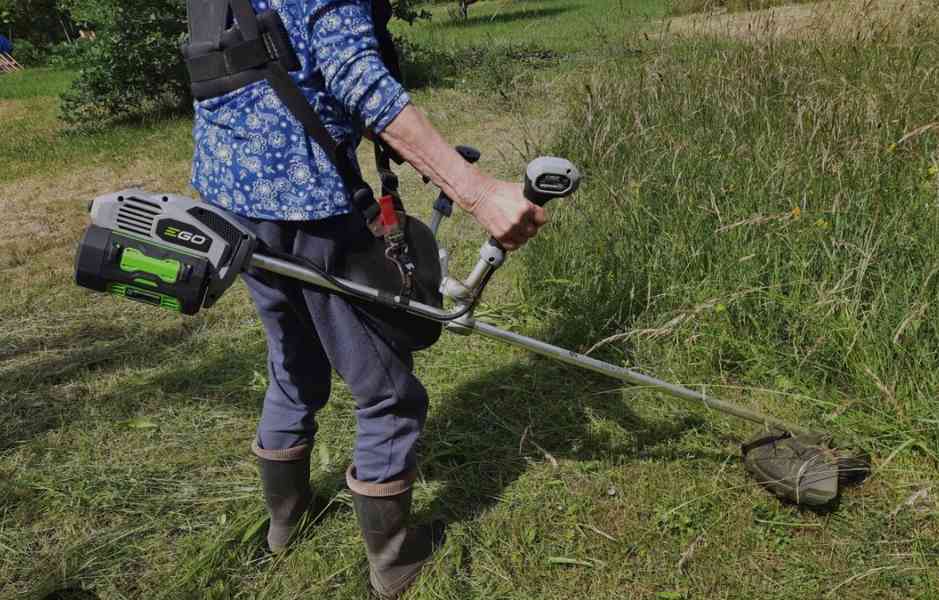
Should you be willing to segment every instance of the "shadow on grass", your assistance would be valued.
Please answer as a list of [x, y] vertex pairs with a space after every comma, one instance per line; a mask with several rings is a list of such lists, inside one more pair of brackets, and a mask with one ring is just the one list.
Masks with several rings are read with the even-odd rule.
[[[203, 403], [217, 398], [219, 402], [249, 402], [252, 409], [258, 405], [258, 394], [248, 390], [254, 371], [264, 366], [264, 336], [240, 352], [220, 352], [224, 359], [208, 357], [188, 362], [185, 368], [163, 369], [161, 365], [173, 361], [178, 352], [192, 352], [185, 349], [205, 326], [204, 319], [181, 320], [156, 330], [147, 328], [130, 335], [121, 325], [99, 322], [35, 340], [26, 340], [16, 351], [5, 353], [4, 358], [9, 360], [39, 354], [38, 358], [8, 369], [0, 375], [0, 451], [35, 438], [81, 418], [87, 409], [87, 400], [106, 408], [97, 417], [120, 421], [135, 416], [140, 407], [166, 394], [185, 394]], [[97, 380], [105, 381], [128, 372], [140, 372], [119, 385], [101, 392], [85, 390]], [[225, 393], [226, 389], [244, 390], [242, 393]]]
[[[461, 519], [477, 514], [528, 468], [530, 459], [546, 460], [546, 453], [558, 459], [588, 460], [656, 457], [669, 460], [666, 442], [702, 425], [701, 417], [687, 416], [675, 422], [646, 423], [622, 400], [619, 382], [537, 357], [487, 371], [442, 399], [430, 416], [424, 437], [422, 466], [428, 478], [446, 481], [446, 490], [437, 501], [449, 516]], [[34, 388], [37, 402], [0, 402], [5, 417], [0, 421], [0, 449], [6, 449], [80, 418], [85, 410], [83, 399], [58, 395], [57, 389], [90, 377], [107, 379], [122, 371], [141, 373], [113, 388], [94, 394], [94, 403], [108, 407], [106, 419], [129, 419], [157, 396], [162, 401], [212, 403], [258, 413], [263, 393], [255, 387], [254, 372], [264, 371], [265, 342], [261, 331], [252, 343], [235, 343], [169, 369], [159, 368], [161, 362], [194, 344], [191, 338], [206, 326], [199, 318], [177, 322], [165, 328], [129, 336], [118, 325], [100, 324], [45, 341], [45, 349], [53, 355], [29, 364], [26, 377], [18, 368], [0, 377], [0, 394], [15, 399], [19, 388]], [[327, 489], [343, 489], [344, 468], [323, 475]], [[617, 425], [616, 435], [590, 426], [594, 417]], [[99, 342], [89, 348], [74, 343], [76, 335]], [[56, 354], [56, 347], [68, 349]]]
[[[688, 457], [687, 448], [679, 452], [667, 443], [705, 425], [699, 416], [687, 415], [672, 421], [651, 423], [642, 419], [622, 400], [619, 383], [544, 359], [535, 359], [491, 370], [480, 378], [464, 385], [446, 398], [427, 424], [421, 469], [429, 479], [444, 481], [444, 490], [437, 495], [431, 510], [453, 522], [471, 519], [484, 512], [534, 463], [556, 460], [592, 461], [597, 460], [617, 462], [654, 456], [667, 461]], [[727, 457], [717, 451], [700, 457], [719, 463]], [[610, 424], [613, 432], [593, 426], [594, 418]]]
[[[545, 360], [522, 360], [487, 370], [440, 399], [428, 422], [421, 455], [423, 475], [442, 484], [428, 510], [453, 522], [471, 520], [488, 510], [533, 464], [546, 461], [548, 453], [556, 460], [621, 462], [654, 456], [666, 461], [687, 457], [687, 450], [676, 454], [670, 442], [703, 425], [700, 418], [688, 417], [651, 423], [642, 419], [622, 400], [619, 383]], [[175, 323], [161, 332], [145, 331], [131, 338], [117, 338], [100, 348], [101, 362], [82, 366], [75, 361], [91, 360], [78, 348], [42, 364], [50, 374], [42, 383], [42, 394], [50, 400], [35, 407], [35, 424], [23, 413], [17, 419], [29, 424], [14, 437], [23, 440], [85, 417], [86, 403], [54, 396], [57, 386], [88, 377], [86, 369], [95, 369], [103, 376], [122, 369], [142, 371], [139, 376], [93, 397], [95, 405], [109, 407], [107, 418], [126, 419], [152, 403], [215, 403], [221, 408], [257, 414], [261, 394], [251, 377], [264, 365], [264, 338], [260, 331], [249, 343], [232, 341], [216, 352], [192, 355], [192, 360], [150, 373], [146, 369], [162, 358], [200, 345], [190, 338], [206, 326], [199, 318]], [[264, 557], [264, 527], [251, 534], [249, 544], [242, 530], [223, 536], [186, 562], [196, 566], [192, 580], [178, 583], [186, 589], [205, 590], [204, 575], [224, 581], [235, 560], [258, 560]], [[316, 491], [321, 501], [332, 501], [317, 519], [315, 514], [298, 532], [299, 541], [314, 534], [317, 522], [333, 513], [351, 510], [339, 497], [344, 486], [344, 464], [337, 464], [315, 476]], [[83, 567], [75, 566], [60, 585], [88, 576]], [[103, 337], [118, 335], [111, 325], [102, 325], [99, 334]], [[724, 455], [705, 455], [700, 457], [720, 463]], [[610, 430], [595, 427], [598, 419], [611, 424]], [[427, 521], [428, 514], [418, 514], [417, 521]], [[466, 565], [472, 562], [471, 553], [466, 553]]]
[[91, 591], [80, 588], [68, 588], [53, 592], [42, 599], [43, 600], [98, 600], [99, 597]]
[[525, 20], [536, 20], [555, 16], [566, 13], [578, 7], [574, 6], [554, 7], [499, 13], [492, 15], [477, 15], [471, 16], [464, 20], [459, 19], [446, 21], [439, 26], [444, 28], [461, 29], [500, 24], [512, 23]]

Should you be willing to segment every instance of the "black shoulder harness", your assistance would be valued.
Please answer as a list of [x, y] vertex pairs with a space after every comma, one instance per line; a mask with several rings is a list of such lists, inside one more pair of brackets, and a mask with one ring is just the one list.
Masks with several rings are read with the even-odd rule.
[[[188, 0], [189, 40], [181, 47], [190, 76], [193, 96], [198, 100], [216, 97], [241, 88], [260, 80], [267, 80], [280, 100], [301, 124], [308, 135], [325, 151], [349, 190], [351, 202], [368, 223], [381, 213], [372, 190], [362, 178], [350, 158], [350, 150], [337, 143], [328, 132], [288, 72], [300, 69], [301, 65], [279, 14], [274, 9], [256, 13], [249, 0]], [[391, 16], [391, 7], [387, 0], [376, 0], [373, 4], [373, 19], [381, 56], [392, 76], [401, 81], [400, 64], [387, 24]], [[384, 144], [375, 143], [375, 157], [382, 184], [382, 194], [393, 196], [399, 205], [398, 179], [390, 169], [390, 160], [400, 163], [400, 158]], [[311, 18], [312, 22], [352, 0], [338, 0], [318, 10]]]

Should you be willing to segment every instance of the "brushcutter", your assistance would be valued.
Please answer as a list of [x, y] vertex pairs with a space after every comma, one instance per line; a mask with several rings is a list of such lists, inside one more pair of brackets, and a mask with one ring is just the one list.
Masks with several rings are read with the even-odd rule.
[[[97, 197], [91, 205], [91, 223], [79, 244], [76, 261], [76, 280], [80, 286], [191, 315], [214, 305], [244, 269], [253, 268], [272, 272], [360, 302], [375, 303], [443, 324], [449, 333], [482, 335], [559, 361], [635, 385], [647, 387], [762, 426], [764, 432], [741, 446], [745, 468], [773, 494], [808, 507], [827, 507], [837, 500], [842, 485], [862, 480], [870, 469], [868, 456], [836, 447], [831, 437], [727, 401], [494, 326], [474, 317], [474, 310], [489, 280], [505, 261], [506, 251], [493, 239], [482, 244], [478, 261], [467, 278], [460, 280], [449, 275], [449, 255], [440, 249], [441, 293], [452, 305], [448, 308], [432, 306], [326, 272], [322, 267], [287, 256], [267, 254], [249, 230], [222, 209], [179, 195], [148, 193], [137, 188]], [[574, 194], [581, 180], [576, 166], [561, 158], [542, 157], [528, 164], [524, 178], [526, 198], [538, 205]], [[452, 202], [441, 192], [434, 206], [430, 228], [435, 238], [443, 221], [451, 214]], [[459, 150], [466, 160], [475, 161], [480, 153], [464, 146]]]

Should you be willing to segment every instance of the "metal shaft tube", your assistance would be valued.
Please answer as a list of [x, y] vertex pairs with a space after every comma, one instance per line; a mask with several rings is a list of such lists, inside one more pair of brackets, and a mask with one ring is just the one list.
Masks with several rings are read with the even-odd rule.
[[[275, 273], [318, 286], [331, 291], [354, 296], [386, 305], [394, 305], [387, 299], [391, 298], [395, 302], [401, 302], [401, 296], [391, 296], [374, 288], [339, 278], [333, 278], [342, 284], [346, 289], [336, 285], [329, 280], [313, 270], [287, 261], [262, 254], [256, 253], [250, 258], [250, 266]], [[406, 305], [402, 304], [395, 306], [403, 310], [414, 309], [434, 316], [441, 319], [451, 318], [456, 314], [416, 301], [411, 301]], [[349, 290], [356, 292], [351, 295]]]
[[[678, 398], [703, 405], [714, 410], [769, 427], [773, 427], [801, 435], [814, 433], [806, 429], [777, 418], [708, 396], [702, 393], [628, 369], [620, 367], [516, 333], [504, 330], [487, 323], [464, 317], [452, 324], [455, 330], [466, 333], [471, 331], [567, 364], [582, 368], [635, 385], [651, 387]], [[374, 288], [335, 277], [346, 289], [336, 285], [315, 271], [284, 260], [256, 253], [250, 260], [251, 266], [309, 283], [325, 289], [348, 295], [354, 290], [355, 296], [377, 302], [388, 304], [387, 296]], [[451, 318], [457, 314], [418, 302], [412, 302], [406, 306], [398, 307], [411, 313], [413, 309], [445, 319]]]
[[720, 400], [681, 386], [663, 381], [638, 372], [611, 364], [525, 336], [498, 328], [485, 322], [474, 321], [465, 325], [480, 334], [564, 363], [582, 368], [636, 385], [651, 387], [681, 399], [702, 404], [707, 407], [755, 423], [788, 431], [798, 435], [810, 434], [810, 430], [792, 424], [777, 418], [759, 413], [743, 407]]

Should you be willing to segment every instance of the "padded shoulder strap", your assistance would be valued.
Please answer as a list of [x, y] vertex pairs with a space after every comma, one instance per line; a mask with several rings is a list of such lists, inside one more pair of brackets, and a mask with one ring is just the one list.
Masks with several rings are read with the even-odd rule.
[[233, 11], [235, 19], [244, 39], [249, 41], [258, 39], [259, 33], [259, 27], [256, 13], [250, 1], [251, 0], [230, 0], [230, 5]]
[[220, 45], [222, 33], [226, 28], [229, 10], [228, 0], [188, 0], [187, 7], [190, 44], [207, 44], [207, 47], [218, 49]]

